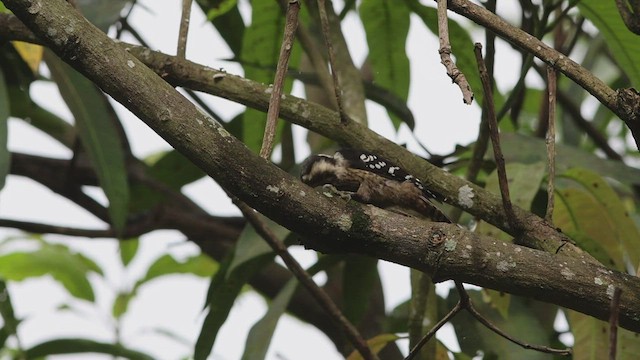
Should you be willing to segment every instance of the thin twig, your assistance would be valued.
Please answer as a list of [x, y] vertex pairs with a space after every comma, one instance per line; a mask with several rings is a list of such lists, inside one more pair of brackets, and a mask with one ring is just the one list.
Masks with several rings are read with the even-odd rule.
[[[329, 296], [313, 281], [311, 277], [293, 257], [288, 251], [286, 247], [257, 215], [255, 211], [242, 201], [232, 196], [233, 201], [249, 222], [253, 225], [257, 232], [272, 248], [298, 280], [313, 296], [331, 317], [345, 332], [348, 338], [364, 359], [377, 360], [377, 356], [371, 351], [366, 342], [355, 327], [349, 322]], [[269, 105], [266, 128], [260, 155], [263, 159], [268, 159], [273, 143], [278, 115], [283, 83], [286, 75], [288, 63], [293, 44], [294, 37], [298, 24], [298, 16], [300, 5], [297, 0], [289, 0], [286, 17], [285, 30]]]
[[637, 1], [635, 4], [636, 6], [629, 7], [626, 0], [616, 0], [615, 2], [622, 19], [626, 27], [632, 32], [636, 34], [640, 35], [640, 14], [636, 12], [639, 7]]
[[289, 59], [293, 48], [293, 43], [298, 23], [298, 15], [300, 8], [300, 3], [296, 0], [290, 0], [287, 8], [285, 28], [273, 86], [269, 102], [269, 106], [267, 114], [267, 122], [260, 152], [260, 156], [267, 159], [271, 153], [275, 136], [283, 86], [287, 71]]
[[476, 43], [474, 49], [475, 54], [480, 76], [482, 82], [487, 113], [487, 122], [489, 129], [495, 159], [500, 190], [504, 209], [510, 226], [513, 230], [517, 231], [520, 227], [511, 202], [509, 193], [508, 182], [505, 167], [505, 163], [500, 144], [496, 115], [493, 101], [492, 86], [482, 55], [482, 44]]
[[[592, 123], [583, 117], [581, 113], [580, 108], [569, 96], [566, 91], [561, 91], [556, 88], [556, 96], [557, 100], [561, 105], [563, 112], [567, 114], [574, 121], [575, 125], [582, 129], [589, 138], [593, 141], [594, 145], [604, 152], [607, 157], [613, 160], [619, 161], [623, 160], [621, 155], [611, 148], [606, 137], [594, 127]], [[535, 64], [532, 66], [540, 76], [544, 76], [542, 67]]]
[[[76, 237], [99, 238], [113, 238], [119, 236], [115, 229], [88, 229], [69, 227], [8, 219], [0, 219], [0, 227], [18, 229], [29, 233], [40, 234], [57, 234]], [[138, 223], [132, 224], [127, 224], [126, 228], [122, 230], [121, 238], [127, 238], [136, 237], [154, 230], [159, 227], [152, 219], [145, 218]]]
[[348, 117], [344, 110], [342, 101], [341, 90], [336, 69], [337, 69], [334, 49], [331, 40], [328, 17], [327, 18], [325, 0], [317, 0], [318, 3], [319, 15], [321, 22], [321, 26], [323, 35], [328, 52], [330, 68], [333, 81], [335, 96], [341, 120], [344, 123], [348, 122]]
[[117, 26], [117, 29], [115, 37], [117, 39], [121, 39], [122, 34], [125, 29], [130, 27], [128, 23], [128, 19], [136, 6], [135, 1], [133, 1], [129, 7], [126, 13], [127, 14], [122, 15], [118, 21], [119, 26]]
[[[414, 269], [410, 269], [410, 279], [411, 289], [409, 305], [409, 312], [407, 322], [409, 344], [410, 348], [415, 348], [415, 346], [421, 342], [425, 334], [425, 324], [437, 321], [433, 317], [437, 313], [434, 311], [427, 312], [428, 309], [433, 311], [435, 303], [429, 302], [429, 297], [435, 289], [433, 282], [430, 276], [419, 270]], [[435, 345], [430, 348], [420, 352], [418, 359], [424, 360], [429, 359], [435, 350]]]
[[[481, 120], [480, 121], [477, 138], [472, 147], [472, 154], [467, 167], [465, 178], [469, 181], [475, 183], [484, 162], [484, 157], [488, 148], [489, 138], [489, 131], [487, 123], [486, 97], [483, 97], [482, 104], [480, 104], [482, 108]], [[495, 56], [495, 34], [490, 31], [485, 31], [485, 39], [486, 47], [485, 62], [489, 76], [493, 79]], [[452, 219], [457, 220], [462, 216], [462, 209], [455, 207], [451, 214]], [[495, 12], [496, 0], [490, 0], [485, 3], [485, 7], [490, 11]], [[497, 120], [500, 121], [500, 115]]]
[[[148, 43], [143, 39], [139, 33], [128, 24], [128, 19], [132, 12], [134, 6], [131, 6], [126, 14], [119, 19], [120, 27], [117, 31], [116, 36], [118, 39], [121, 37], [122, 31], [127, 30], [141, 45], [145, 47], [149, 47]], [[217, 121], [222, 123], [223, 119], [209, 107], [195, 91], [185, 87], [183, 89], [191, 98], [199, 106], [208, 114], [214, 118]], [[184, 46], [185, 52], [181, 58], [185, 58], [186, 54], [186, 45]], [[188, 18], [187, 21], [191, 21]], [[186, 36], [185, 38], [185, 44], [186, 42]], [[187, 28], [188, 31], [188, 25]]]
[[458, 302], [451, 311], [447, 314], [426, 334], [424, 336], [413, 348], [405, 359], [406, 360], [410, 360], [414, 358], [419, 352], [422, 347], [435, 335], [437, 331], [455, 316], [459, 312], [464, 308], [459, 300]]
[[609, 360], [616, 360], [617, 346], [618, 320], [619, 316], [619, 308], [622, 289], [615, 287], [614, 290], [610, 305], [610, 316], [609, 323], [610, 327], [609, 340], [610, 340], [609, 347]]
[[447, 71], [447, 75], [459, 86], [463, 95], [463, 100], [465, 104], [471, 104], [474, 97], [473, 92], [465, 76], [457, 67], [451, 57], [452, 48], [450, 44], [448, 28], [447, 5], [447, 0], [437, 0], [438, 27], [439, 33], [439, 51], [441, 62], [445, 67]]
[[[334, 107], [334, 109], [338, 109], [334, 93], [334, 88], [332, 79], [327, 66], [327, 62], [322, 53], [320, 47], [314, 39], [309, 31], [303, 24], [299, 24], [296, 31], [296, 37], [308, 59], [318, 79], [319, 84], [325, 92], [326, 96]], [[279, 2], [284, 13], [286, 13], [286, 8], [281, 0]]]
[[419, 352], [424, 345], [431, 339], [442, 326], [452, 318], [461, 310], [467, 307], [467, 303], [469, 302], [469, 298], [461, 282], [454, 280], [456, 288], [461, 289], [464, 291], [464, 295], [466, 299], [461, 295], [460, 299], [454, 308], [429, 331], [411, 350], [409, 354], [404, 360], [410, 360], [414, 358]]
[[534, 64], [533, 57], [530, 53], [525, 53], [522, 57], [522, 63], [520, 72], [520, 76], [518, 80], [511, 90], [507, 98], [497, 113], [496, 117], [499, 122], [511, 111], [510, 117], [514, 120], [517, 116], [514, 110], [516, 110], [516, 105], [521, 97], [526, 87], [525, 80], [530, 68]]
[[238, 199], [232, 196], [233, 201], [243, 214], [246, 219], [250, 222], [257, 232], [271, 247], [274, 251], [283, 261], [287, 267], [304, 287], [311, 293], [314, 298], [324, 309], [327, 313], [345, 332], [348, 338], [353, 345], [360, 353], [364, 359], [378, 359], [376, 355], [372, 353], [366, 342], [355, 327], [342, 313], [330, 297], [313, 281], [311, 277], [297, 261], [293, 257], [288, 251], [285, 245], [277, 237], [252, 208]]
[[548, 123], [546, 137], [546, 143], [548, 166], [547, 206], [546, 210], [545, 219], [548, 223], [553, 223], [554, 200], [555, 182], [555, 136], [556, 100], [557, 78], [557, 74], [554, 68], [548, 65], [547, 70], [548, 94]]
[[190, 20], [190, 16], [192, 4], [192, 0], [182, 0], [182, 15], [181, 19], [178, 39], [177, 52], [177, 56], [180, 58], [186, 58], [186, 52], [188, 33]]
[[535, 350], [541, 352], [562, 355], [571, 355], [572, 351], [571, 349], [557, 349], [533, 344], [529, 344], [515, 338], [504, 331], [497, 327], [476, 310], [472, 303], [470, 301], [467, 309], [471, 315], [475, 317], [479, 322], [489, 329], [495, 333], [512, 342], [526, 349], [530, 349]]
[[575, 62], [524, 31], [514, 27], [501, 18], [468, 0], [448, 0], [448, 8], [461, 15], [494, 32], [499, 36], [534, 55], [548, 64], [556, 66], [557, 69], [597, 98], [601, 103], [610, 109], [623, 120], [631, 132], [636, 144], [640, 148], [640, 122], [638, 118], [640, 93], [631, 88], [614, 90], [593, 74]]
[[541, 352], [562, 355], [571, 355], [572, 351], [571, 349], [557, 349], [544, 346], [529, 344], [513, 337], [496, 326], [476, 310], [468, 294], [461, 283], [457, 282], [455, 284], [460, 296], [460, 304], [474, 317], [482, 324], [493, 332], [514, 343], [526, 349], [532, 349]]

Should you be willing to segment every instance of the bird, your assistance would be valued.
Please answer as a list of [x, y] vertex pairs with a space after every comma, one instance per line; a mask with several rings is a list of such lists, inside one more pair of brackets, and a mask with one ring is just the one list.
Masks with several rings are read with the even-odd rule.
[[301, 167], [300, 178], [302, 182], [312, 187], [322, 186], [334, 190], [338, 194], [364, 204], [370, 204], [383, 209], [400, 210], [411, 210], [432, 221], [441, 222], [452, 222], [432, 201], [439, 201], [437, 196], [425, 187], [419, 179], [392, 162], [376, 154], [369, 152], [351, 148], [338, 150], [334, 155], [318, 154], [312, 155], [303, 162]]

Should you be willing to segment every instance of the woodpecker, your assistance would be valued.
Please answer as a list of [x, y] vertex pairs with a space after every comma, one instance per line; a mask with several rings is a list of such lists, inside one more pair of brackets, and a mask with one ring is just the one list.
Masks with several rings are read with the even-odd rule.
[[385, 158], [371, 153], [354, 149], [342, 149], [332, 155], [319, 154], [310, 156], [302, 165], [300, 177], [302, 181], [312, 187], [323, 186], [331, 186], [341, 193], [345, 193], [358, 202], [369, 204], [382, 208], [396, 208], [413, 210], [433, 221], [444, 222], [451, 222], [430, 200], [438, 200], [435, 194], [425, 188], [420, 180]]

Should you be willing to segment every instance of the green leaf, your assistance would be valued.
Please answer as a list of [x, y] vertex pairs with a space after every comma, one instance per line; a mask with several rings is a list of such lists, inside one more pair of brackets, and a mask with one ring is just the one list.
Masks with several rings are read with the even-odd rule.
[[377, 259], [364, 256], [358, 256], [354, 255], [348, 257], [345, 261], [345, 265], [343, 273], [343, 298], [344, 314], [352, 323], [358, 324], [368, 309], [375, 284], [379, 282], [379, 277], [377, 269]]
[[[591, 360], [608, 359], [610, 346], [609, 335], [609, 324], [603, 321], [594, 318], [571, 310], [567, 310], [567, 317], [570, 324], [572, 333], [574, 337], [573, 356], [573, 360]], [[617, 360], [628, 360], [637, 359], [637, 355], [640, 354], [640, 341], [638, 341], [638, 334], [622, 328], [618, 328], [617, 343]]]
[[[369, 47], [368, 59], [371, 65], [375, 83], [390, 91], [406, 102], [408, 97], [410, 78], [410, 65], [405, 48], [410, 22], [410, 10], [405, 6], [399, 5], [397, 1], [383, 0], [363, 0], [359, 8], [359, 12], [366, 34]], [[396, 129], [400, 126], [401, 120], [391, 112], [388, 113]]]
[[122, 292], [118, 293], [114, 301], [113, 305], [112, 314], [115, 319], [119, 319], [125, 314], [128, 309], [129, 302], [135, 297], [138, 291], [134, 290], [130, 292]]
[[149, 267], [144, 277], [137, 281], [132, 290], [118, 293], [114, 302], [112, 311], [114, 318], [119, 318], [128, 310], [128, 306], [131, 300], [136, 296], [138, 291], [142, 286], [159, 277], [178, 274], [190, 274], [202, 277], [210, 277], [216, 270], [219, 265], [206, 255], [202, 254], [189, 257], [183, 261], [177, 261], [171, 255], [167, 254], [156, 259]]
[[76, 339], [57, 339], [41, 343], [25, 351], [26, 358], [30, 359], [43, 358], [48, 355], [67, 354], [90, 353], [97, 353], [110, 355], [116, 357], [121, 357], [134, 360], [152, 360], [153, 357], [138, 351], [132, 350], [118, 344], [113, 344], [98, 342], [93, 340], [74, 338]]
[[[575, 241], [581, 249], [585, 250], [603, 264], [620, 268], [622, 254], [616, 240], [612, 235], [611, 228], [612, 224], [608, 219], [604, 208], [592, 197], [585, 191], [573, 188], [556, 190], [554, 211], [553, 216], [554, 224]], [[613, 259], [612, 255], [616, 258], [618, 262]], [[612, 249], [606, 249], [609, 245]]]
[[56, 121], [46, 121], [57, 117], [34, 103], [29, 92], [31, 84], [36, 80], [34, 72], [30, 68], [14, 46], [9, 45], [3, 47], [0, 53], [0, 67], [3, 71], [0, 75], [0, 110], [0, 183], [4, 183], [8, 164], [6, 144], [7, 128], [7, 117], [11, 116], [24, 119], [27, 123], [46, 132], [50, 136], [61, 141], [67, 140], [67, 144], [72, 145], [74, 136], [66, 136], [62, 134], [65, 130], [72, 129], [70, 125], [61, 120], [52, 126]]
[[397, 305], [386, 317], [383, 321], [383, 331], [392, 333], [396, 333], [407, 332], [407, 325], [409, 320], [410, 306], [410, 299]]
[[218, 266], [212, 259], [205, 255], [201, 254], [192, 256], [181, 262], [176, 260], [171, 255], [167, 254], [160, 257], [149, 267], [145, 276], [137, 283], [140, 284], [145, 283], [161, 276], [177, 274], [191, 274], [202, 277], [209, 277], [215, 272]]
[[[255, 229], [251, 224], [247, 223], [237, 241], [235, 255], [230, 265], [229, 273], [232, 273], [236, 268], [253, 259], [262, 256], [273, 253], [272, 249], [260, 235], [256, 233]], [[290, 232], [290, 231], [260, 214], [258, 216], [260, 217], [279, 239], [285, 239]]]
[[[410, 269], [411, 296], [409, 304], [408, 320], [407, 323], [410, 349], [415, 346], [438, 320], [438, 309], [437, 296], [435, 293], [435, 285], [431, 277], [424, 273], [415, 269]], [[432, 359], [436, 357], [436, 342], [430, 341], [422, 347], [416, 357], [418, 359]]]
[[[198, 168], [181, 154], [175, 150], [171, 150], [154, 154], [148, 157], [144, 161], [149, 166], [147, 169], [147, 175], [161, 182], [171, 189], [178, 191], [185, 185], [198, 180], [205, 176], [204, 172]], [[135, 213], [147, 211], [166, 200], [168, 194], [140, 183], [135, 183], [131, 185], [131, 191], [130, 212]]]
[[93, 164], [98, 176], [99, 182], [109, 202], [109, 213], [113, 226], [118, 232], [123, 230], [126, 221], [129, 197], [129, 190], [125, 165], [125, 156], [121, 140], [111, 117], [113, 110], [108, 103], [104, 94], [90, 81], [55, 56], [47, 56], [47, 64], [57, 84], [61, 94], [75, 118], [77, 130], [83, 145]]
[[[516, 296], [512, 296], [509, 312], [509, 318], [505, 319], [488, 303], [484, 302], [480, 291], [467, 289], [476, 309], [486, 318], [497, 327], [514, 337], [523, 340], [527, 343], [546, 344], [556, 335], [552, 326], [547, 321], [546, 314], [555, 314], [558, 308], [553, 305], [547, 304]], [[475, 355], [479, 349], [484, 352], [484, 359], [548, 359], [550, 355], [525, 349], [505, 339], [488, 329], [475, 318], [468, 313], [463, 311], [455, 316], [451, 321], [454, 327], [461, 350], [468, 355]], [[457, 294], [450, 294], [447, 299], [448, 307], [452, 307], [458, 299]], [[537, 314], [545, 314], [545, 318], [541, 319]], [[537, 311], [531, 311], [538, 307], [545, 310]]]
[[70, 294], [77, 298], [93, 302], [95, 300], [92, 287], [87, 278], [89, 272], [101, 272], [100, 268], [91, 260], [80, 254], [71, 252], [67, 247], [60, 245], [53, 245], [44, 243], [40, 249], [30, 252], [15, 252], [0, 256], [0, 277], [7, 280], [20, 281], [28, 278], [49, 275], [65, 287]]
[[31, 99], [27, 90], [13, 85], [9, 90], [9, 94], [11, 103], [11, 116], [29, 120], [26, 123], [43, 132], [68, 148], [72, 148], [74, 144], [76, 136], [76, 129], [58, 116], [41, 107]]
[[[542, 162], [527, 164], [509, 162], [506, 166], [506, 170], [511, 200], [513, 204], [525, 209], [530, 209], [534, 199], [540, 188], [541, 184], [546, 172], [546, 165]], [[497, 237], [504, 240], [510, 240], [512, 237], [491, 225], [483, 221], [478, 227], [477, 232], [489, 236]], [[493, 171], [487, 178], [485, 188], [495, 194], [500, 194], [497, 171]]]
[[637, 35], [629, 31], [622, 20], [614, 1], [588, 0], [581, 0], [577, 3], [581, 14], [595, 25], [601, 33], [610, 49], [610, 53], [629, 78], [631, 82], [631, 86], [636, 87], [640, 86], [640, 43]]
[[[577, 183], [591, 196], [587, 199], [591, 200], [590, 210], [599, 209], [598, 214], [593, 214], [584, 220], [580, 218], [576, 219], [576, 223], [583, 221], [582, 228], [586, 235], [601, 242], [602, 247], [607, 250], [608, 254], [614, 261], [620, 270], [625, 270], [623, 253], [628, 257], [635, 269], [640, 262], [640, 233], [621, 200], [615, 192], [604, 179], [595, 173], [581, 168], [573, 168], [560, 175]], [[574, 205], [574, 210], [583, 212], [589, 210], [576, 208], [579, 204]], [[591, 216], [598, 216], [597, 219]]]
[[481, 290], [486, 302], [490, 304], [495, 309], [496, 309], [503, 319], [508, 319], [508, 313], [511, 300], [510, 294], [503, 292], [490, 289], [483, 289]]
[[122, 263], [125, 267], [130, 263], [137, 253], [140, 243], [138, 238], [133, 239], [128, 239], [122, 240], [118, 242], [120, 259]]
[[237, 7], [237, 0], [223, 0], [218, 2], [217, 6], [211, 9], [207, 13], [207, 19], [212, 20], [226, 14], [233, 9]]
[[11, 48], [5, 48], [6, 51], [0, 51], [0, 67], [2, 67], [9, 96], [11, 116], [24, 119], [27, 124], [36, 128], [42, 131], [69, 148], [73, 147], [76, 137], [76, 131], [74, 127], [56, 115], [44, 109], [31, 99], [30, 87], [35, 78], [33, 73], [24, 62], [17, 52]]
[[4, 187], [6, 179], [10, 169], [10, 153], [7, 147], [8, 133], [8, 121], [10, 114], [10, 107], [9, 96], [2, 68], [0, 68], [0, 190]]
[[206, 174], [185, 157], [176, 150], [170, 150], [162, 155], [162, 156], [149, 167], [149, 175], [164, 183], [174, 190], [179, 190], [185, 185], [189, 184], [203, 178]]
[[[264, 359], [266, 354], [278, 321], [286, 309], [292, 296], [294, 295], [298, 282], [296, 278], [292, 278], [280, 291], [271, 303], [267, 312], [261, 319], [252, 326], [247, 337], [244, 353], [242, 359]], [[311, 276], [336, 264], [342, 258], [337, 256], [323, 256], [316, 263], [306, 271]]]
[[8, 329], [6, 323], [4, 326], [0, 328], [0, 349], [6, 349], [6, 342], [9, 337], [10, 335], [11, 337], [10, 331], [12, 331]]
[[[453, 356], [453, 360], [474, 360], [472, 359], [476, 356], [471, 356], [461, 352], [455, 352], [451, 351], [451, 352]], [[447, 359], [449, 357], [447, 357], [443, 359]], [[439, 342], [438, 344], [440, 345], [441, 343]]]
[[265, 359], [270, 342], [278, 321], [286, 309], [291, 298], [295, 292], [298, 284], [297, 279], [293, 278], [284, 286], [273, 300], [269, 307], [267, 312], [250, 330], [248, 335], [244, 352], [242, 358], [244, 360], [260, 360]]
[[[640, 169], [635, 168], [628, 166], [621, 162], [617, 161], [602, 159], [592, 154], [577, 148], [560, 144], [556, 144], [556, 173], [561, 173], [575, 167], [579, 167], [591, 170], [603, 176], [614, 179], [626, 185], [630, 185], [640, 184]], [[506, 162], [515, 162], [528, 164], [532, 163], [541, 162], [546, 163], [546, 159], [545, 140], [514, 133], [503, 133], [501, 136], [501, 143]], [[492, 153], [487, 155], [493, 158]]]
[[227, 256], [227, 257], [213, 277], [209, 289], [205, 305], [207, 309], [207, 314], [204, 320], [201, 331], [196, 343], [194, 351], [194, 360], [206, 360], [210, 354], [216, 339], [219, 330], [227, 318], [230, 310], [245, 283], [255, 274], [262, 269], [273, 260], [273, 255], [269, 254], [258, 257], [246, 262], [241, 266], [235, 268], [234, 272], [229, 272], [230, 265], [235, 255], [235, 250]]
[[93, 24], [104, 32], [108, 31], [109, 27], [119, 20], [123, 9], [131, 0], [93, 0], [89, 1], [79, 1], [77, 5], [80, 9], [82, 14]]
[[[218, 32], [225, 41], [236, 58], [241, 58], [242, 42], [244, 35], [245, 25], [243, 20], [236, 3], [236, 6], [226, 10], [224, 13], [218, 13], [216, 17], [212, 19], [212, 23], [218, 31]], [[202, 9], [204, 13], [209, 14], [214, 11], [219, 7], [219, 2], [204, 0], [198, 0], [197, 3]], [[237, 0], [223, 0], [225, 5], [230, 3]]]
[[4, 347], [4, 343], [9, 336], [17, 334], [17, 329], [19, 322], [15, 315], [10, 295], [6, 286], [6, 282], [0, 279], [0, 314], [2, 317], [4, 325], [2, 329], [2, 333], [0, 337], [0, 349]]
[[[156, 327], [150, 329], [151, 333], [161, 335], [173, 340], [178, 343], [186, 347], [192, 347], [192, 340], [188, 338], [182, 336], [172, 330]], [[185, 359], [190, 359], [190, 357], [189, 357]]]
[[53, 244], [52, 247], [57, 248], [59, 247], [62, 251], [70, 253], [82, 263], [83, 268], [87, 269], [87, 271], [92, 272], [104, 277], [103, 269], [95, 262], [90, 258], [81, 253], [77, 252], [73, 252], [67, 247], [63, 245]]

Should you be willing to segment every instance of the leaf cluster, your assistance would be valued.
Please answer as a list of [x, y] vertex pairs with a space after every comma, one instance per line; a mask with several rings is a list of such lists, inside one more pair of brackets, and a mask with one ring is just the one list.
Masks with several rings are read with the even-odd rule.
[[[247, 179], [225, 179], [226, 174], [211, 174], [209, 162], [233, 168], [252, 165], [250, 158], [231, 158], [230, 153], [203, 153], [199, 157], [173, 150], [138, 158], [130, 148], [140, 139], [124, 130], [123, 121], [103, 89], [138, 114], [146, 109], [128, 104], [111, 91], [119, 81], [98, 88], [91, 75], [72, 55], [59, 57], [38, 45], [3, 41], [0, 50], [0, 189], [9, 175], [27, 176], [80, 206], [106, 223], [109, 230], [76, 229], [0, 219], [1, 225], [36, 233], [60, 233], [72, 236], [111, 237], [119, 241], [122, 268], [127, 269], [137, 256], [140, 236], [158, 229], [178, 229], [202, 249], [202, 254], [179, 261], [170, 255], [159, 256], [130, 287], [117, 291], [110, 316], [115, 320], [114, 334], [141, 287], [168, 274], [188, 274], [210, 278], [203, 325], [191, 352], [195, 359], [207, 359], [238, 296], [245, 290], [257, 291], [269, 300], [268, 312], [250, 329], [242, 359], [265, 359], [279, 319], [287, 312], [323, 331], [347, 359], [359, 358], [344, 334], [274, 258], [274, 253], [244, 219], [207, 213], [182, 188], [203, 178], [206, 170], [227, 192], [256, 199], [257, 207], [268, 202]], [[417, 45], [407, 43], [412, 26], [424, 28], [434, 39], [438, 37], [437, 10], [416, 0], [344, 2], [340, 11], [329, 13], [334, 25], [356, 17], [361, 23], [368, 51], [362, 64], [355, 64], [350, 33], [334, 26], [330, 35], [340, 60], [330, 69], [342, 76], [338, 85], [345, 98], [345, 111], [360, 123], [338, 123], [333, 89], [327, 86], [328, 59], [315, 2], [305, 1], [285, 87], [287, 94], [297, 85], [304, 89], [305, 99], [284, 97], [274, 157], [277, 166], [295, 176], [307, 146], [314, 154], [347, 145], [398, 155], [405, 150], [366, 129], [384, 125], [392, 129], [391, 139], [410, 132], [405, 141], [413, 151], [429, 155], [429, 161], [491, 193], [500, 194], [494, 158], [480, 134], [473, 143], [459, 143], [451, 153], [432, 154], [421, 145], [420, 126], [437, 132], [439, 123], [421, 113], [418, 117], [408, 105], [413, 87], [430, 80], [412, 78], [410, 52]], [[631, 165], [638, 161], [633, 131], [608, 102], [594, 101], [580, 81], [560, 76], [558, 85], [555, 205], [552, 224], [598, 262], [619, 272], [635, 274], [640, 264], [640, 234], [637, 211], [639, 170]], [[198, 7], [232, 52], [232, 60], [244, 71], [244, 79], [150, 51], [127, 15], [143, 6], [135, 2], [123, 13], [125, 2], [97, 1], [109, 9], [83, 12], [93, 22], [113, 19], [101, 28], [137, 36], [141, 47], [128, 47], [128, 68], [147, 66], [173, 85], [185, 88], [188, 97], [202, 108], [203, 118], [196, 121], [224, 137], [231, 136], [257, 154], [262, 141], [269, 88], [262, 85], [273, 81], [284, 24], [284, 7], [278, 2], [252, 2], [250, 24], [244, 19], [239, 2], [198, 0]], [[474, 24], [456, 15], [448, 18], [451, 45], [456, 62], [475, 94], [474, 110], [486, 117], [481, 84], [473, 54], [473, 39], [483, 38], [495, 84], [494, 94], [512, 201], [527, 213], [543, 216], [547, 205], [549, 180], [544, 143], [549, 110], [547, 93], [542, 87], [547, 59], [535, 60], [533, 51], [496, 38], [490, 21]], [[456, 293], [436, 294], [430, 278], [412, 277], [413, 291], [407, 300], [388, 312], [377, 259], [353, 255], [319, 253], [307, 272], [326, 275], [325, 291], [366, 338], [373, 351], [386, 360], [403, 358], [397, 342], [409, 333], [412, 345], [457, 302]], [[532, 38], [539, 39], [613, 89], [636, 88], [640, 80], [638, 43], [619, 17], [614, 4], [596, 0], [531, 2], [519, 1], [519, 19], [509, 21]], [[94, 352], [135, 359], [152, 357], [130, 348], [126, 338], [109, 344], [87, 339], [59, 338], [30, 347], [8, 347], [10, 337], [19, 339], [20, 319], [14, 315], [8, 283], [48, 275], [78, 300], [95, 303], [92, 281], [106, 281], [98, 263], [60, 243], [33, 236], [20, 241], [36, 244], [33, 251], [14, 250], [7, 245], [16, 240], [5, 239], [0, 250], [0, 310], [5, 323], [0, 331], [0, 342], [15, 359], [66, 353]], [[609, 326], [599, 319], [560, 306], [485, 288], [470, 291], [472, 302], [493, 324], [526, 341], [557, 347], [572, 346], [574, 358], [601, 359], [608, 350]], [[422, 350], [421, 358], [470, 358], [481, 350], [486, 358], [550, 358], [507, 342], [464, 313], [451, 320], [460, 349], [438, 342]], [[464, 209], [445, 177], [426, 178], [424, 159], [415, 159], [416, 174], [448, 201], [443, 207], [476, 233], [512, 244], [515, 230], [509, 227], [497, 208]], [[20, 119], [71, 150], [73, 157], [69, 161], [8, 151], [9, 118]], [[28, 90], [37, 82], [55, 83], [74, 119], [72, 124], [37, 105], [38, 95]], [[279, 219], [296, 210], [282, 209], [282, 214], [264, 213], [268, 226], [290, 247], [315, 243], [267, 218]], [[639, 353], [637, 334], [620, 328], [617, 334], [618, 359], [627, 359]], [[197, 90], [247, 106], [238, 115], [223, 117], [217, 103]], [[514, 84], [500, 83], [500, 60], [522, 63]], [[159, 123], [170, 123], [182, 114], [167, 113], [170, 104], [153, 103]], [[308, 201], [296, 191], [278, 188], [284, 204]], [[8, 40], [28, 39], [28, 28], [6, 26]], [[82, 191], [85, 186], [97, 186], [104, 192], [108, 204], [102, 204]], [[366, 119], [365, 102], [383, 107], [383, 118]], [[320, 237], [341, 225], [337, 223], [314, 227]], [[555, 317], [568, 319], [568, 330], [555, 328]], [[192, 134], [183, 130], [176, 143], [192, 142]], [[8, 24], [18, 20], [3, 9], [0, 20]], [[305, 136], [295, 136], [294, 123], [310, 130]], [[245, 167], [243, 176], [249, 178], [258, 171]], [[495, 2], [487, 1], [485, 7], [494, 12]], [[47, 76], [38, 72], [39, 66], [47, 66]], [[503, 56], [499, 46], [512, 48]], [[269, 167], [271, 178], [281, 176]], [[13, 9], [20, 1], [6, 1]], [[171, 130], [159, 134], [171, 139]]]

